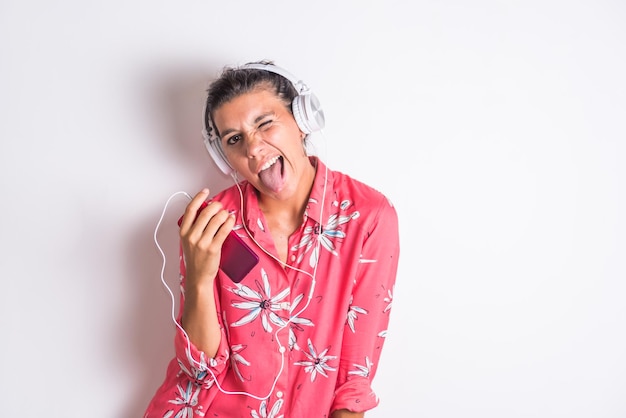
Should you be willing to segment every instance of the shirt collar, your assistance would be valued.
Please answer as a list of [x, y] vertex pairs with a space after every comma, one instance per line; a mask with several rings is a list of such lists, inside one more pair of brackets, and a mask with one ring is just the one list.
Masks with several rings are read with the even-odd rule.
[[[318, 223], [323, 219], [328, 219], [333, 202], [333, 173], [318, 157], [310, 156], [309, 158], [311, 162], [316, 168], [313, 186], [311, 190], [305, 212], [305, 216]], [[261, 218], [256, 189], [249, 183], [246, 180], [243, 184], [243, 191], [245, 206], [245, 223], [252, 229], [256, 229]], [[322, 201], [324, 206], [323, 211], [319, 211]]]
[[[316, 170], [314, 181], [305, 213], [306, 216], [319, 223], [324, 219], [328, 219], [330, 215], [330, 209], [332, 206], [334, 191], [333, 187], [334, 183], [333, 178], [333, 172], [317, 157], [311, 156], [310, 159]], [[323, 202], [323, 210], [320, 212], [320, 206]]]

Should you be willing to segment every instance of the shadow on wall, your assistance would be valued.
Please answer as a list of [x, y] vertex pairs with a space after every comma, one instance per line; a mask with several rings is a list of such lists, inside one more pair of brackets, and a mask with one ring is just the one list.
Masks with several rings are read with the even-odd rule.
[[[167, 366], [174, 354], [173, 342], [175, 327], [171, 317], [172, 304], [170, 295], [161, 282], [162, 257], [152, 238], [162, 209], [161, 203], [157, 201], [157, 206], [139, 222], [125, 251], [127, 266], [128, 289], [132, 303], [118, 329], [117, 341], [127, 342], [127, 347], [118, 347], [128, 369], [128, 375], [136, 380], [136, 391], [128, 396], [131, 400], [119, 417], [137, 418], [142, 416], [152, 396], [164, 379]], [[212, 195], [226, 187], [232, 185], [232, 179], [223, 176], [212, 162], [202, 143], [202, 115], [206, 89], [217, 73], [203, 70], [174, 71], [158, 76], [146, 85], [146, 107], [150, 114], [143, 116], [158, 124], [164, 129], [164, 135], [156, 135], [160, 142], [153, 144], [183, 170], [199, 181], [182, 187], [192, 195], [203, 186], [210, 187]], [[172, 291], [176, 305], [174, 314], [178, 314], [180, 293], [178, 276], [179, 254], [178, 227], [176, 223], [187, 203], [186, 197], [180, 196], [171, 201], [156, 237], [166, 256], [167, 261], [164, 271], [165, 281]]]

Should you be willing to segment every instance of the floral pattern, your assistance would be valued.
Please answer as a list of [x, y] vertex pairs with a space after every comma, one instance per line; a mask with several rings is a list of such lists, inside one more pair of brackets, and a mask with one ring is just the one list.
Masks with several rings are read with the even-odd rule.
[[[302, 226], [289, 237], [287, 267], [263, 251], [258, 251], [259, 263], [243, 281], [235, 284], [221, 271], [215, 281], [216, 301], [221, 338], [215, 357], [209, 357], [188, 340], [182, 330], [177, 330], [175, 343], [176, 355], [170, 364], [164, 383], [160, 386], [146, 411], [145, 418], [201, 418], [206, 416], [266, 418], [302, 417], [313, 418], [329, 417], [333, 408], [344, 408], [358, 412], [374, 408], [378, 401], [371, 387], [385, 338], [392, 304], [399, 246], [397, 217], [394, 209], [383, 195], [343, 174], [329, 170], [318, 160], [315, 180]], [[235, 187], [213, 197], [236, 215], [236, 233], [252, 238], [273, 255], [272, 248], [273, 240], [253, 187], [243, 182], [246, 215], [240, 213], [241, 197]], [[181, 259], [181, 299], [184, 304], [185, 260]], [[323, 187], [326, 172], [328, 176], [328, 188]]]
[[[303, 332], [304, 330], [303, 326], [315, 326], [311, 319], [303, 318], [298, 315], [299, 311], [303, 309], [299, 307], [299, 305], [303, 298], [305, 294], [299, 294], [294, 300], [291, 306], [290, 311], [290, 315], [289, 344], [289, 348], [292, 350], [299, 350], [300, 348], [297, 343], [297, 338], [296, 331]], [[293, 314], [295, 310], [296, 314]]]
[[173, 410], [168, 410], [162, 418], [192, 418], [197, 415], [197, 416], [202, 417], [206, 415], [202, 411], [202, 406], [198, 406], [198, 397], [201, 387], [195, 385], [191, 382], [188, 382], [185, 389], [180, 384], [177, 386], [178, 392], [178, 397], [175, 399], [170, 401], [170, 403], [181, 406], [177, 413]]
[[372, 369], [373, 364], [370, 360], [366, 355], [365, 360], [365, 365], [353, 364], [357, 368], [356, 369], [348, 372], [349, 375], [355, 375], [363, 377], [369, 377]]
[[[309, 262], [310, 267], [315, 267], [319, 258], [319, 247], [314, 245], [318, 240], [321, 246], [335, 256], [338, 255], [334, 241], [338, 239], [342, 239], [346, 238], [346, 233], [339, 228], [341, 225], [345, 224], [354, 219], [357, 219], [360, 215], [359, 211], [355, 211], [347, 215], [332, 214], [323, 228], [318, 222], [313, 226], [309, 226], [305, 228], [303, 236], [299, 243], [291, 248], [292, 251], [297, 251], [301, 248], [305, 248], [298, 258], [297, 263], [301, 262], [305, 254], [311, 251]], [[342, 211], [351, 206], [350, 200], [344, 200], [339, 206]], [[339, 205], [336, 201], [333, 205]]]
[[279, 412], [282, 406], [284, 401], [281, 399], [276, 402], [272, 408], [268, 412], [267, 407], [267, 401], [265, 400], [262, 401], [259, 408], [259, 411], [251, 411], [251, 416], [254, 418], [283, 418], [283, 415], [278, 415]]
[[350, 304], [347, 316], [347, 322], [349, 327], [353, 333], [356, 332], [355, 327], [355, 322], [358, 318], [358, 314], [368, 315], [368, 311], [366, 309], [356, 306], [352, 304], [353, 296], [351, 296], [350, 300]]
[[286, 326], [286, 321], [275, 312], [284, 310], [285, 305], [280, 302], [289, 294], [291, 290], [287, 287], [274, 296], [272, 296], [272, 292], [267, 273], [262, 268], [261, 271], [263, 285], [255, 281], [258, 291], [253, 290], [247, 286], [238, 283], [236, 288], [231, 291], [245, 300], [231, 303], [233, 307], [251, 311], [230, 325], [236, 327], [251, 323], [260, 316], [262, 321], [263, 330], [270, 333], [273, 329], [269, 322], [281, 327]]
[[391, 288], [393, 289], [388, 289], [387, 291], [387, 295], [384, 299], [384, 302], [388, 305], [384, 308], [383, 313], [386, 313], [390, 311], [392, 306], [393, 298], [393, 293], [394, 287]]
[[239, 364], [244, 364], [242, 365], [250, 366], [250, 362], [245, 359], [240, 353], [242, 351], [247, 347], [242, 344], [238, 344], [231, 347], [232, 354], [231, 355], [231, 366], [239, 380], [242, 381], [246, 380], [243, 376], [239, 368]]
[[309, 353], [305, 352], [304, 353], [309, 360], [295, 362], [294, 364], [297, 365], [304, 366], [306, 372], [311, 374], [311, 382], [315, 381], [315, 379], [318, 373], [325, 377], [328, 377], [326, 371], [336, 371], [336, 368], [331, 367], [326, 363], [329, 361], [337, 358], [337, 356], [326, 355], [331, 347], [328, 347], [318, 354], [310, 339], [306, 342], [308, 343]]

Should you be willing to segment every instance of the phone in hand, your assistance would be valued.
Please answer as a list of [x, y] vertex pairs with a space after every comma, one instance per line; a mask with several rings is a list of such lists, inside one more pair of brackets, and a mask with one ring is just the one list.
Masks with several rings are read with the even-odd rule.
[[[232, 230], [228, 235], [223, 244], [221, 251], [220, 269], [235, 283], [241, 282], [245, 277], [259, 261], [258, 255]], [[204, 201], [197, 213], [196, 217], [208, 205]], [[182, 222], [182, 215], [178, 222], [178, 227]]]

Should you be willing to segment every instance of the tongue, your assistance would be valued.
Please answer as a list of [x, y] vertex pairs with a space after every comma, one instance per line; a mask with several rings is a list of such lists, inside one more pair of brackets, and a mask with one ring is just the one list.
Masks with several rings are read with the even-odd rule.
[[279, 191], [283, 184], [284, 183], [282, 175], [282, 165], [283, 161], [281, 157], [277, 162], [269, 168], [260, 172], [259, 176], [264, 185], [273, 191]]

